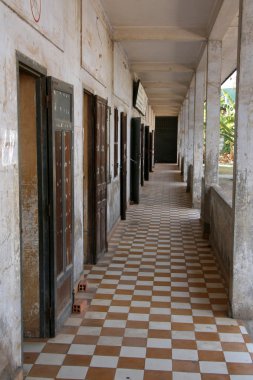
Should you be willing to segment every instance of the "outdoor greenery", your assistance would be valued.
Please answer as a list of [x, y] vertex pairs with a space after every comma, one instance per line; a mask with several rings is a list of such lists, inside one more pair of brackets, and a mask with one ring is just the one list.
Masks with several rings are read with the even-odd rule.
[[233, 157], [230, 158], [233, 159], [234, 146], [235, 124], [235, 101], [232, 96], [230, 92], [226, 89], [221, 89], [221, 102], [220, 125], [220, 134], [224, 139], [223, 148], [220, 154], [229, 154]]

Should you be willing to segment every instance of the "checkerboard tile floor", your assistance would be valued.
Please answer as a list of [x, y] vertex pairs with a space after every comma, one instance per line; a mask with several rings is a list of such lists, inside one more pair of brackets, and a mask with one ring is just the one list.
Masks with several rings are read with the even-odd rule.
[[26, 380], [50, 379], [127, 380], [253, 380], [253, 345], [243, 325], [238, 321], [227, 318], [227, 299], [224, 283], [213, 253], [206, 240], [202, 239], [201, 228], [198, 211], [191, 209], [189, 199], [177, 168], [172, 165], [157, 165], [151, 179], [142, 190], [140, 205], [129, 206], [127, 219], [119, 224], [111, 239], [108, 252], [96, 266], [87, 266], [85, 272], [88, 278], [90, 306], [84, 317], [72, 316], [67, 320], [60, 334], [53, 339], [42, 341], [27, 341], [24, 345], [24, 369], [27, 374]]

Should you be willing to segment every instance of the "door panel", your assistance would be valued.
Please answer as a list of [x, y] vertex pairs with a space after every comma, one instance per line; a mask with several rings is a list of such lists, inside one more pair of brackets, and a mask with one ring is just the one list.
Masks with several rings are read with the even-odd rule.
[[149, 135], [149, 126], [145, 126], [145, 148], [144, 165], [144, 178], [147, 182], [149, 179], [149, 165], [150, 151], [149, 144], [150, 146]]
[[130, 199], [135, 203], [139, 204], [139, 193], [140, 171], [140, 136], [141, 122], [141, 118], [137, 117], [139, 118], [132, 118], [131, 123], [131, 155], [130, 159], [131, 177], [130, 183], [131, 183]]
[[126, 186], [127, 178], [127, 114], [122, 112], [121, 113], [121, 159], [120, 180], [120, 201], [121, 219], [124, 220], [126, 219], [127, 199], [127, 190]]
[[96, 236], [95, 240], [96, 244], [95, 251], [96, 256], [94, 260], [96, 263], [97, 258], [107, 250], [107, 180], [106, 176], [107, 160], [107, 151], [106, 153], [107, 145], [107, 101], [97, 96], [95, 98], [95, 169], [95, 214]]
[[177, 163], [177, 129], [178, 117], [156, 117], [155, 121], [156, 125], [155, 132], [155, 162], [162, 163]]
[[66, 264], [67, 266], [72, 264], [72, 253], [73, 255], [72, 248], [72, 198], [73, 200], [72, 193], [72, 145], [73, 147], [72, 140], [72, 132], [68, 131], [65, 134], [65, 162], [64, 166], [65, 170], [65, 195], [66, 199], [65, 204], [65, 209], [66, 223], [65, 227], [66, 239]]
[[71, 310], [72, 298], [73, 276], [73, 180], [73, 135], [74, 131], [73, 120], [73, 87], [50, 77], [47, 80], [48, 105], [49, 169], [50, 224], [51, 249], [50, 258], [51, 294], [51, 336], [56, 333]]
[[62, 194], [63, 190], [62, 175], [62, 131], [55, 131], [55, 158], [56, 192], [55, 204], [56, 210], [56, 218], [55, 222], [56, 226], [56, 246], [57, 258], [56, 262], [57, 276], [61, 274], [64, 268], [63, 255], [63, 232], [62, 228], [63, 222], [63, 214], [62, 207], [63, 209]]
[[151, 131], [149, 134], [149, 153], [150, 151], [149, 156], [149, 171], [152, 172], [153, 165], [152, 165], [153, 149], [153, 134]]

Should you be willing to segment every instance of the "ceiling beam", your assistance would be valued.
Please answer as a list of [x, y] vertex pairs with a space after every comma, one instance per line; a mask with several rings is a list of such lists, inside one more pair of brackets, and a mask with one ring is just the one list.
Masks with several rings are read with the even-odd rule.
[[151, 82], [145, 81], [141, 83], [143, 85], [145, 89], [154, 88], [165, 88], [178, 89], [187, 90], [188, 86], [181, 83], [173, 82]]
[[182, 72], [191, 73], [195, 70], [192, 67], [180, 64], [161, 62], [133, 62], [131, 65], [132, 72], [133, 71], [137, 73], [150, 72]]
[[179, 112], [179, 108], [170, 108], [166, 107], [168, 108], [164, 107], [166, 108], [154, 108], [154, 112], [155, 114], [160, 113], [164, 113], [168, 114], [170, 113], [174, 113], [178, 114]]
[[155, 110], [158, 109], [160, 110], [163, 109], [170, 109], [174, 110], [179, 109], [179, 105], [155, 105], [151, 107]]
[[186, 97], [182, 95], [181, 95], [165, 93], [151, 93], [148, 95], [148, 99], [155, 99], [172, 100], [182, 100]]
[[205, 41], [206, 37], [204, 33], [194, 30], [195, 29], [190, 30], [182, 29], [184, 28], [165, 26], [152, 27], [138, 26], [120, 26], [118, 27], [114, 27], [113, 32], [113, 37], [114, 41], [130, 41], [147, 40], [174, 41], [178, 42], [180, 41], [184, 42], [195, 41]]
[[159, 111], [155, 113], [155, 116], [178, 116], [178, 111]]
[[158, 106], [162, 105], [167, 106], [172, 106], [179, 107], [181, 104], [181, 102], [170, 101], [164, 100], [151, 100], [153, 101], [149, 101], [149, 103], [153, 108], [153, 106], [157, 106], [158, 104]]
[[224, 0], [222, 4], [221, 8], [213, 26], [212, 30], [210, 34], [209, 39], [214, 40], [222, 40], [226, 32], [239, 11], [239, 0]]

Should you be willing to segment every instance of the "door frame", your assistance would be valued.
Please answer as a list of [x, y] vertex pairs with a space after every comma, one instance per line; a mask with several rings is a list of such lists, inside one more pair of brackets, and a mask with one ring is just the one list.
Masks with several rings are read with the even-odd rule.
[[[47, 111], [45, 102], [42, 95], [39, 83], [36, 84], [36, 119], [37, 141], [37, 167], [38, 189], [38, 222], [39, 244], [39, 277], [40, 289], [39, 293], [40, 297], [40, 336], [41, 338], [50, 336], [51, 317], [50, 313], [51, 307], [51, 286], [48, 267], [50, 269], [50, 240], [49, 217], [49, 211], [48, 207], [49, 201], [49, 191], [48, 164], [47, 127], [46, 123]], [[21, 290], [22, 288], [22, 248], [23, 244], [22, 239], [22, 208], [21, 185], [21, 170], [20, 166], [21, 158], [21, 153], [19, 148], [20, 134], [20, 109], [19, 82], [20, 84], [19, 73], [21, 69], [39, 79], [47, 76], [47, 69], [18, 51], [16, 53], [16, 73], [17, 83], [18, 133], [18, 164], [19, 186], [19, 208], [20, 252], [20, 272]], [[21, 296], [21, 320], [23, 320], [22, 313], [23, 315], [22, 296]], [[22, 337], [23, 335], [23, 322], [22, 324]]]

